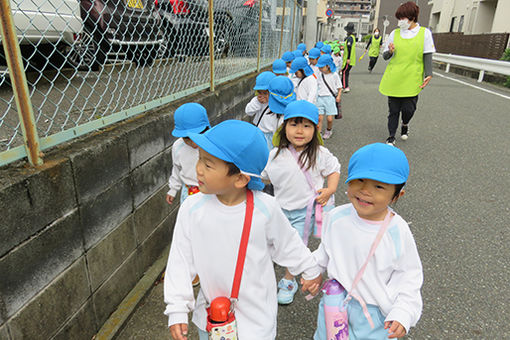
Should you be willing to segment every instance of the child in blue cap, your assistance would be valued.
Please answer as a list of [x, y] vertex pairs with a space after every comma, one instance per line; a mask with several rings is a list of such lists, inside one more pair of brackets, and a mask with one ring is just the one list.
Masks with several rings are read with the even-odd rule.
[[[270, 181], [273, 185], [276, 199], [292, 225], [307, 244], [309, 236], [316, 221], [318, 229], [315, 234], [320, 235], [320, 223], [322, 215], [322, 210], [326, 205], [331, 209], [334, 205], [334, 196], [340, 177], [340, 165], [336, 157], [321, 144], [321, 139], [316, 125], [318, 121], [318, 111], [316, 106], [308, 101], [300, 100], [288, 104], [285, 109], [283, 126], [276, 136], [277, 148], [271, 150], [268, 163], [262, 175], [264, 180]], [[291, 304], [298, 286], [292, 271], [288, 270], [285, 275], [279, 282], [278, 301], [281, 304]], [[327, 187], [323, 186], [327, 178]]]
[[324, 54], [330, 55], [332, 51], [332, 49], [330, 45], [328, 44], [324, 44], [322, 48], [320, 49], [321, 55], [326, 55]]
[[273, 146], [273, 135], [283, 123], [283, 116], [285, 108], [288, 104], [296, 100], [296, 96], [294, 92], [294, 86], [292, 82], [288, 77], [278, 76], [271, 80], [269, 84], [269, 109], [272, 114], [270, 117], [273, 121], [268, 121], [268, 126], [271, 126], [271, 133], [264, 133], [264, 134], [269, 145]]
[[272, 66], [272, 70], [275, 75], [280, 76], [286, 76], [288, 75], [287, 71], [287, 67], [285, 61], [282, 59], [277, 59], [273, 62]]
[[174, 113], [174, 128], [172, 132], [173, 136], [179, 138], [172, 144], [172, 172], [169, 181], [169, 190], [166, 197], [167, 204], [172, 204], [176, 195], [177, 191], [181, 190], [180, 204], [191, 194], [198, 192], [198, 185], [195, 168], [198, 160], [198, 150], [197, 145], [188, 137], [192, 133], [202, 133], [211, 127], [208, 118], [206, 110], [203, 106], [197, 103], [187, 103], [180, 106]]
[[338, 112], [337, 107], [337, 103], [340, 103], [342, 88], [340, 77], [336, 72], [336, 66], [331, 55], [325, 54], [320, 57], [317, 64], [321, 72], [320, 76], [318, 78], [318, 93], [317, 106], [319, 110], [319, 120], [318, 127], [319, 131], [322, 131], [322, 125], [324, 114], [327, 118], [327, 128], [323, 135], [322, 135], [324, 139], [328, 139], [332, 136], [333, 118]]
[[309, 50], [308, 58], [309, 64], [312, 69], [313, 70], [316, 77], [317, 77], [320, 75], [320, 71], [318, 67], [317, 66], [318, 59], [321, 55], [320, 50], [317, 48], [313, 48]]
[[281, 59], [285, 61], [287, 67], [287, 71], [289, 70], [292, 62], [295, 58], [295, 57], [294, 53], [290, 51], [285, 51], [287, 52], [284, 52], [281, 58]]
[[272, 142], [270, 142], [275, 131], [275, 118], [270, 109], [268, 104], [269, 98], [269, 84], [271, 80], [277, 77], [273, 72], [268, 71], [260, 73], [256, 78], [256, 83], [254, 88], [256, 95], [247, 105], [244, 112], [249, 116], [253, 116], [253, 124], [259, 128], [266, 136], [267, 133], [268, 146], [268, 150], [272, 149]]
[[[347, 195], [351, 203], [340, 206], [330, 211], [319, 248], [313, 254], [330, 279], [336, 279], [349, 293], [356, 277], [362, 277], [354, 289], [360, 301], [356, 298], [348, 299], [347, 309], [349, 325], [349, 340], [401, 338], [419, 321], [422, 310], [422, 300], [420, 291], [423, 280], [422, 266], [414, 239], [409, 227], [405, 220], [389, 207], [404, 194], [403, 188], [409, 176], [409, 165], [405, 154], [398, 148], [380, 143], [376, 143], [362, 147], [353, 154], [349, 162], [347, 184]], [[326, 340], [323, 297], [320, 303], [314, 340]], [[380, 243], [376, 246], [374, 256], [367, 261], [367, 257], [375, 239], [380, 239]], [[366, 310], [374, 325], [373, 329], [364, 314], [361, 301], [366, 304]], [[368, 264], [365, 272], [359, 272], [364, 262]]]
[[[287, 265], [293, 274], [303, 273], [305, 284], [318, 285], [321, 279], [318, 268], [309, 249], [305, 246], [284, 215], [274, 198], [260, 191], [264, 187], [260, 175], [267, 162], [269, 152], [261, 131], [249, 123], [237, 120], [227, 120], [217, 125], [203, 134], [193, 134], [189, 137], [199, 146], [199, 160], [196, 168], [200, 191], [186, 200], [179, 210], [174, 230], [164, 282], [164, 297], [171, 335], [175, 339], [185, 339], [188, 331], [188, 313], [193, 311], [192, 321], [199, 329], [199, 339], [209, 339], [206, 330], [207, 305], [214, 299], [221, 296], [230, 296], [247, 207], [247, 199], [253, 195], [254, 206], [249, 237], [238, 298], [233, 305], [237, 324], [238, 338], [245, 340], [275, 339], [277, 314], [276, 281], [273, 262]], [[196, 302], [191, 281], [196, 273], [201, 276], [201, 285]]]
[[300, 57], [293, 60], [291, 65], [291, 69], [289, 71], [290, 74], [294, 74], [298, 81], [295, 85], [294, 91], [296, 92], [297, 100], [306, 100], [314, 104], [316, 103], [317, 98], [317, 94], [318, 88], [317, 79], [312, 69], [309, 65], [305, 57]]

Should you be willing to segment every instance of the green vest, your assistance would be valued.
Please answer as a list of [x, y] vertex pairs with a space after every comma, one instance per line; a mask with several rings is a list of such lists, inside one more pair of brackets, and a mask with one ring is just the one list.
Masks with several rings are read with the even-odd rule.
[[386, 96], [397, 97], [413, 97], [419, 94], [421, 90], [420, 86], [423, 82], [424, 67], [423, 58], [425, 31], [425, 27], [420, 27], [419, 33], [413, 39], [402, 39], [400, 33], [400, 29], [396, 29], [394, 35], [394, 40], [395, 50], [386, 69], [379, 86], [379, 92]]
[[345, 41], [344, 46], [344, 53], [343, 60], [342, 69], [344, 68], [347, 62], [347, 58], [348, 59], [350, 59], [350, 64], [351, 66], [355, 66], [356, 62], [356, 40], [355, 36], [351, 34], [350, 36], [353, 38], [353, 44], [351, 48], [351, 53], [350, 58], [349, 57], [347, 54], [347, 41]]
[[377, 57], [379, 56], [380, 48], [380, 42], [382, 38], [380, 35], [379, 38], [375, 38], [373, 35], [371, 38], [371, 44], [368, 53], [369, 57]]

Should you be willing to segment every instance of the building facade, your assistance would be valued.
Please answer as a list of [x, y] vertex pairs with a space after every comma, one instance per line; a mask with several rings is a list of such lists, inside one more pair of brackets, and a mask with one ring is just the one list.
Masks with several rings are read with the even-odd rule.
[[445, 32], [461, 32], [467, 34], [496, 33], [506, 33], [510, 32], [510, 22], [508, 18], [510, 14], [510, 0], [430, 0], [428, 1], [432, 6], [430, 17], [430, 27], [432, 31], [436, 33]]
[[326, 39], [338, 39], [343, 40], [346, 35], [344, 28], [347, 24], [352, 23], [354, 26], [356, 36], [360, 39], [371, 32], [371, 21], [374, 15], [374, 8], [373, 6], [376, 2], [376, 0], [328, 0], [329, 8], [333, 10], [333, 15], [330, 19], [328, 24], [329, 32]]

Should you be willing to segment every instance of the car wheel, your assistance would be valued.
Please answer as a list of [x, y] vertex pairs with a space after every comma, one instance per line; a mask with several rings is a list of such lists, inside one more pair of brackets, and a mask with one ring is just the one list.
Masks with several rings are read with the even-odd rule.
[[71, 50], [68, 56], [68, 62], [74, 67], [81, 69], [89, 69], [96, 71], [106, 62], [108, 49], [100, 42], [104, 40], [99, 33], [95, 32], [95, 30], [86, 25], [76, 40], [71, 47]]

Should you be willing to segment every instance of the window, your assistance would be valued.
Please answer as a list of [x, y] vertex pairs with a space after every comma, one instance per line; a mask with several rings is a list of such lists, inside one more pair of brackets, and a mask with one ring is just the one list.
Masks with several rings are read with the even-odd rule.
[[450, 28], [449, 32], [454, 32], [455, 22], [457, 17], [452, 17], [451, 22]]
[[458, 32], [462, 32], [464, 20], [464, 15], [462, 15], [459, 20], [458, 31]]

